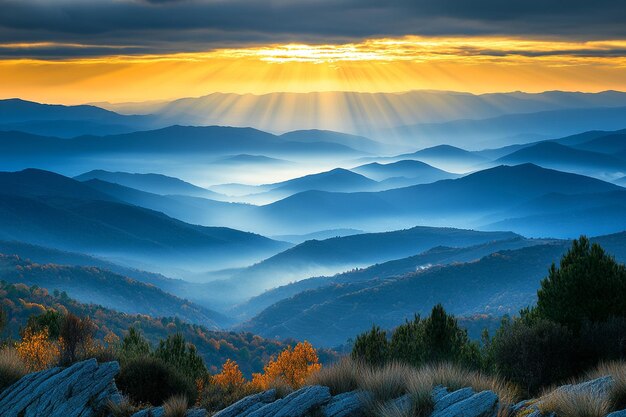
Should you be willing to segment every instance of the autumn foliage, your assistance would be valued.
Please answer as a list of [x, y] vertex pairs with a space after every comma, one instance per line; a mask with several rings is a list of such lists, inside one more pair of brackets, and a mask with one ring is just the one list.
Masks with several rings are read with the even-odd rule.
[[268, 389], [275, 383], [283, 382], [294, 388], [298, 388], [304, 385], [307, 378], [321, 368], [321, 365], [316, 351], [311, 344], [305, 341], [297, 344], [294, 348], [289, 347], [282, 351], [275, 360], [270, 360], [264, 368], [264, 373], [254, 373], [251, 384], [254, 388], [263, 390]]
[[57, 342], [50, 340], [48, 327], [40, 330], [35, 330], [31, 328], [26, 328], [23, 333], [21, 342], [17, 343], [16, 348], [17, 352], [31, 372], [43, 370], [58, 362], [60, 354], [59, 346]]
[[215, 384], [220, 386], [225, 389], [234, 388], [239, 388], [243, 387], [246, 382], [240, 369], [237, 363], [229, 359], [224, 363], [224, 364], [220, 373], [213, 376], [211, 381]]

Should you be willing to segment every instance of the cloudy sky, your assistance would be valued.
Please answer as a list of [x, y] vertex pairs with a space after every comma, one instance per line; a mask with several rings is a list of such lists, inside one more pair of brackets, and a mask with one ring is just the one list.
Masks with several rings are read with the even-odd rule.
[[523, 0], [397, 0], [340, 0], [0, 0], [0, 96], [19, 97], [48, 102], [125, 101], [155, 100], [208, 94], [214, 91], [258, 94], [276, 91], [352, 90], [357, 91], [401, 91], [413, 89], [438, 89], [480, 92], [521, 90], [536, 91], [555, 89], [591, 91], [626, 88], [626, 9], [623, 0]]

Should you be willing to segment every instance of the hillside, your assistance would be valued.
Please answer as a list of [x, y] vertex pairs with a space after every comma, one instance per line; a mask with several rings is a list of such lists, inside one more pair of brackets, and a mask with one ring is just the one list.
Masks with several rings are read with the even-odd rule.
[[203, 325], [214, 330], [226, 327], [231, 323], [225, 316], [167, 293], [156, 287], [95, 267], [84, 267], [49, 264], [36, 264], [13, 255], [11, 256], [0, 254], [0, 279], [12, 283], [21, 283], [31, 286], [35, 285], [50, 291], [57, 290], [66, 292], [69, 296], [81, 302], [96, 304], [130, 314], [176, 317], [187, 322]]
[[[497, 252], [474, 262], [431, 268], [421, 272], [414, 272], [395, 279], [377, 279], [347, 284], [338, 284], [304, 292], [270, 306], [241, 327], [267, 337], [285, 337], [293, 333], [323, 347], [342, 343], [350, 337], [369, 328], [375, 323], [383, 327], [390, 327], [416, 314], [426, 314], [436, 303], [442, 303], [448, 311], [460, 316], [478, 313], [489, 313], [499, 315], [516, 312], [521, 308], [533, 302], [540, 280], [546, 273], [552, 262], [558, 259], [568, 246], [564, 244], [539, 245], [515, 250]], [[327, 330], [322, 333], [318, 332], [321, 327]]]
[[324, 142], [345, 145], [351, 148], [367, 153], [373, 153], [383, 151], [387, 146], [382, 143], [360, 136], [343, 133], [327, 130], [312, 129], [310, 130], [298, 130], [285, 133], [279, 136], [288, 141], [309, 143], [318, 142]]
[[133, 326], [139, 329], [154, 346], [161, 339], [178, 332], [182, 333], [186, 340], [194, 344], [211, 372], [216, 374], [227, 359], [236, 360], [242, 371], [249, 377], [252, 372], [261, 372], [269, 358], [284, 349], [285, 344], [279, 341], [265, 339], [246, 332], [234, 332], [212, 331], [203, 326], [188, 324], [178, 319], [159, 317], [155, 318], [145, 315], [133, 315], [122, 313], [93, 304], [82, 304], [70, 298], [65, 294], [54, 295], [42, 288], [29, 287], [23, 284], [12, 284], [0, 282], [0, 302], [10, 318], [8, 324], [8, 333], [16, 339], [19, 330], [32, 314], [40, 314], [49, 309], [61, 312], [69, 311], [80, 316], [89, 316], [98, 327], [97, 337], [102, 338], [110, 332], [121, 338], [127, 333], [129, 327]]
[[432, 147], [423, 149], [413, 153], [399, 155], [394, 159], [416, 159], [439, 168], [455, 172], [464, 172], [470, 170], [477, 165], [486, 162], [487, 159], [479, 155], [451, 145], [438, 145]]
[[460, 248], [438, 246], [416, 255], [405, 258], [397, 259], [373, 265], [365, 268], [358, 268], [331, 276], [314, 277], [291, 283], [269, 290], [242, 303], [228, 311], [239, 319], [248, 319], [275, 303], [305, 291], [338, 284], [347, 284], [375, 279], [386, 279], [400, 276], [408, 273], [425, 269], [438, 265], [446, 265], [454, 263], [474, 261], [495, 252], [549, 243], [551, 241], [518, 237], [510, 239], [501, 240]]
[[360, 191], [370, 189], [377, 182], [357, 173], [345, 169], [337, 168], [332, 170], [315, 174], [308, 175], [278, 183], [271, 184], [264, 186], [271, 188], [273, 193], [294, 193], [312, 190], [336, 192], [349, 192]]
[[219, 284], [233, 287], [232, 293], [237, 295], [240, 300], [260, 292], [292, 281], [322, 274], [331, 274], [388, 260], [401, 258], [419, 253], [436, 246], [446, 245], [459, 247], [500, 240], [510, 239], [518, 236], [513, 233], [507, 232], [495, 232], [489, 233], [449, 228], [415, 227], [410, 229], [379, 233], [367, 233], [321, 240], [313, 240], [307, 241], [236, 273], [232, 278]]
[[[570, 245], [569, 241], [550, 241], [504, 242], [511, 249], [499, 250], [475, 260], [482, 252], [497, 248], [477, 247], [455, 253], [441, 247], [410, 259], [400, 260], [330, 278], [314, 278], [308, 288], [293, 294], [288, 287], [276, 290], [280, 293], [279, 301], [271, 305], [240, 327], [268, 337], [285, 337], [296, 335], [323, 346], [332, 346], [342, 343], [359, 332], [367, 330], [375, 323], [384, 328], [389, 328], [416, 314], [426, 314], [436, 303], [442, 303], [448, 311], [463, 317], [486, 313], [495, 316], [512, 313], [534, 302], [539, 284], [553, 262], [557, 262]], [[620, 262], [626, 261], [626, 232], [592, 238]], [[440, 260], [442, 265], [423, 269], [418, 268], [427, 260]], [[411, 266], [418, 267], [409, 272], [405, 271]], [[262, 294], [257, 305], [264, 303]], [[320, 328], [327, 329], [322, 334]]]

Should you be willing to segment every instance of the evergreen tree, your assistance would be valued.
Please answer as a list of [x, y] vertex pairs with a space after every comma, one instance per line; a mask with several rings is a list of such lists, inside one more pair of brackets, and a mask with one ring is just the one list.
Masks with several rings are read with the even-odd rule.
[[370, 331], [362, 334], [358, 335], [354, 343], [351, 355], [352, 359], [363, 361], [374, 366], [382, 365], [389, 359], [389, 344], [387, 340], [386, 332], [374, 325]]
[[548, 276], [541, 282], [536, 309], [537, 316], [565, 325], [575, 331], [579, 330], [585, 321], [596, 322], [603, 322], [612, 317], [626, 317], [626, 268], [621, 264], [616, 263], [613, 257], [608, 255], [598, 244], [591, 244], [585, 236], [581, 236], [578, 240], [574, 240], [571, 249], [562, 257], [559, 268], [552, 264]]

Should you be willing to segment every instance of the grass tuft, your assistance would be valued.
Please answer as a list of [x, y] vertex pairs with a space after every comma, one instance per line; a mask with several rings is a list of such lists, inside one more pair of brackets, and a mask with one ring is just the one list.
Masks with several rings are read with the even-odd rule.
[[187, 412], [189, 403], [187, 397], [182, 395], [175, 395], [166, 400], [163, 405], [164, 412], [163, 417], [185, 417]]
[[606, 399], [600, 398], [589, 393], [574, 393], [561, 390], [556, 390], [541, 399], [538, 405], [540, 411], [545, 414], [550, 413], [554, 413], [560, 417], [605, 417], [610, 411], [610, 405]]
[[111, 401], [109, 401], [107, 406], [110, 413], [113, 417], [130, 417], [141, 409], [130, 401], [128, 397], [122, 397], [122, 400], [118, 403]]
[[311, 375], [307, 380], [307, 385], [320, 385], [329, 387], [331, 394], [336, 395], [352, 391], [358, 389], [360, 380], [365, 368], [363, 364], [348, 357], [344, 357], [338, 362], [330, 366], [326, 366]]

